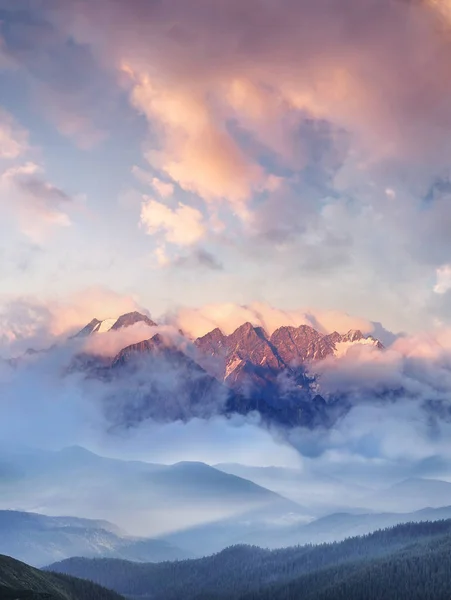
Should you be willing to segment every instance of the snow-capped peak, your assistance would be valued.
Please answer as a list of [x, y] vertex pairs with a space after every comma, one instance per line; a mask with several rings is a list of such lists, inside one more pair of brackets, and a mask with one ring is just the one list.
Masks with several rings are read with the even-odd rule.
[[119, 317], [114, 317], [116, 318], [112, 318], [106, 319], [100, 322], [92, 332], [93, 333], [104, 333], [110, 331], [117, 321]]

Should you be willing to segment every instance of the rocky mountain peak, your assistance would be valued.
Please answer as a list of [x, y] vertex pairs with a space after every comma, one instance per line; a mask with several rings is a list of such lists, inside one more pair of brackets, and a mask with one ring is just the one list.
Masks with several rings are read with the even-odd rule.
[[131, 326], [139, 322], [141, 322], [149, 326], [157, 326], [157, 324], [148, 317], [136, 311], [134, 311], [120, 316], [114, 324], [110, 330], [117, 330], [122, 328]]
[[271, 342], [275, 347], [279, 355], [287, 365], [299, 364], [308, 360], [319, 360], [326, 357], [333, 352], [332, 345], [323, 335], [311, 327], [306, 325], [302, 325], [299, 327], [285, 326], [278, 329], [271, 335]]
[[74, 338], [79, 337], [84, 337], [92, 334], [101, 323], [101, 321], [95, 318], [94, 318], [81, 330], [76, 334], [73, 336]]
[[235, 330], [229, 337], [235, 339], [242, 339], [245, 337], [250, 337], [259, 336], [257, 332], [257, 328], [253, 326], [250, 322], [246, 322]]
[[210, 356], [216, 356], [221, 350], [223, 348], [226, 337], [223, 333], [219, 328], [215, 328], [215, 329], [203, 336], [199, 338], [195, 341], [195, 344], [201, 351], [203, 353]]
[[95, 318], [89, 323], [78, 333], [74, 337], [83, 337], [98, 333], [105, 333], [109, 331], [119, 330], [120, 329], [131, 326], [139, 322], [149, 326], [157, 326], [157, 324], [148, 317], [136, 311], [124, 314], [117, 318], [110, 318], [101, 321]]
[[342, 337], [341, 341], [346, 341], [353, 342], [362, 340], [365, 336], [363, 334], [360, 330], [350, 330], [344, 335], [340, 337]]

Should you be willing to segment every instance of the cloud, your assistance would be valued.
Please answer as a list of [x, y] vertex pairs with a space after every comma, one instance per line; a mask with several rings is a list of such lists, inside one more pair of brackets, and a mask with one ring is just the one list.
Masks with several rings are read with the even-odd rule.
[[318, 376], [319, 392], [327, 397], [344, 394], [355, 407], [365, 405], [376, 406], [386, 406], [393, 402], [405, 403], [415, 410], [423, 410], [423, 417], [425, 422], [441, 415], [446, 422], [450, 421], [451, 407], [448, 397], [451, 386], [451, 334], [449, 329], [443, 328], [413, 336], [403, 336], [394, 341], [390, 347], [382, 351], [367, 345], [354, 345], [337, 358], [328, 358], [311, 366], [310, 370]]
[[[255, 0], [242, 7], [240, 2], [219, 0], [214, 11], [204, 0], [192, 0], [189, 11], [182, 1], [146, 3], [136, 0], [62, 2], [41, 2], [38, 19], [30, 4], [6, 13], [5, 45], [21, 69], [31, 72], [54, 93], [57, 105], [77, 108], [83, 117], [111, 115], [111, 105], [120, 100], [122, 121], [138, 123], [146, 138], [142, 151], [150, 166], [133, 173], [151, 187], [155, 200], [161, 202], [174, 189], [174, 200], [204, 212], [206, 234], [216, 232], [214, 222], [222, 224], [217, 255], [227, 265], [240, 261], [260, 279], [291, 281], [291, 303], [296, 279], [303, 277], [303, 305], [322, 303], [334, 293], [338, 307], [354, 312], [364, 305], [373, 319], [412, 329], [420, 320], [445, 316], [431, 289], [430, 274], [449, 260], [449, 202], [443, 188], [428, 196], [435, 182], [448, 178], [451, 113], [448, 103], [450, 58], [449, 41], [439, 3], [379, 1], [377, 11], [372, 0], [347, 0], [339, 6], [332, 0], [309, 2]], [[248, 280], [245, 301], [252, 299], [254, 278]]]
[[213, 254], [203, 249], [198, 249], [187, 255], [180, 256], [175, 259], [172, 264], [177, 267], [184, 268], [204, 268], [215, 271], [219, 271], [223, 270], [223, 265]]
[[165, 205], [144, 195], [144, 201], [141, 207], [141, 216], [140, 220], [141, 224], [149, 235], [153, 235], [160, 232], [164, 234], [165, 240], [169, 243], [182, 246], [189, 246], [195, 244], [203, 238], [206, 232], [202, 213], [198, 210], [185, 204], [181, 203], [173, 210]]
[[192, 350], [191, 345], [180, 333], [174, 326], [162, 325], [149, 326], [142, 322], [138, 322], [130, 326], [116, 330], [111, 330], [104, 332], [99, 335], [93, 335], [77, 341], [77, 351], [103, 357], [114, 358], [123, 349], [134, 344], [150, 339], [156, 335], [161, 336], [168, 345], [172, 345], [185, 352], [189, 355]]
[[91, 435], [95, 438], [105, 421], [101, 413], [100, 404], [85, 396], [77, 378], [65, 378], [61, 376], [65, 369], [70, 355], [65, 348], [61, 347], [56, 352], [46, 353], [22, 362], [18, 368], [0, 374], [0, 386], [1, 394], [0, 411], [3, 422], [1, 434], [2, 442], [12, 447], [24, 446], [28, 444], [46, 448], [58, 448], [78, 439], [88, 440]]
[[[237, 0], [217, 2], [214, 12], [205, 0], [193, 0], [189, 10], [181, 0], [146, 4], [139, 0], [45, 3], [41, 12], [62, 40], [73, 39], [78, 51], [72, 62], [81, 65], [88, 55], [90, 66], [118, 79], [121, 89], [149, 129], [143, 152], [151, 167], [139, 174], [151, 185], [155, 176], [173, 189], [185, 205], [201, 206], [194, 193], [205, 199], [206, 231], [212, 231], [215, 217], [224, 224], [220, 253], [227, 254], [232, 245], [262, 280], [269, 272], [284, 272], [284, 280], [305, 277], [306, 305], [335, 293], [338, 305], [353, 312], [364, 304], [375, 319], [410, 327], [432, 307], [430, 272], [447, 262], [449, 255], [449, 203], [444, 199], [424, 200], [435, 181], [448, 175], [451, 111], [445, 100], [451, 92], [447, 75], [451, 66], [448, 37], [437, 7], [423, 2], [379, 1], [377, 11], [372, 0], [347, 0], [339, 6], [334, 0], [269, 2], [256, 0], [243, 7]], [[153, 190], [159, 202], [171, 188], [161, 188]], [[402, 264], [401, 277], [392, 266]]]
[[256, 164], [252, 164], [234, 141], [225, 128], [220, 126], [205, 106], [202, 96], [196, 98], [196, 93], [191, 93], [185, 88], [178, 88], [175, 84], [168, 88], [164, 84], [154, 83], [146, 72], [138, 73], [126, 64], [121, 68], [129, 75], [132, 82], [131, 103], [151, 121], [155, 119], [162, 125], [163, 149], [148, 151], [147, 158], [152, 165], [164, 172], [182, 188], [196, 193], [207, 200], [225, 198], [238, 205], [249, 197], [252, 187], [263, 182], [261, 169]]
[[174, 185], [170, 183], [165, 182], [156, 177], [152, 177], [152, 185], [156, 191], [162, 198], [166, 198], [171, 197], [174, 193]]
[[[161, 423], [155, 415], [157, 405], [151, 404], [149, 418], [132, 428], [111, 428], [110, 418], [119, 415], [128, 403], [128, 417], [146, 401], [145, 391], [150, 384], [159, 392], [177, 391], [165, 408], [167, 415], [186, 407], [186, 372], [164, 361], [143, 363], [142, 368], [128, 371], [123, 381], [86, 381], [74, 375], [62, 377], [74, 351], [70, 345], [61, 344], [51, 352], [28, 357], [17, 369], [0, 372], [0, 434], [5, 443], [27, 440], [27, 444], [56, 449], [70, 444], [84, 444], [101, 453], [120, 458], [172, 463], [181, 460], [198, 460], [210, 463], [235, 462], [257, 465], [303, 466], [301, 481], [307, 477], [310, 491], [317, 486], [320, 494], [326, 476], [331, 497], [321, 499], [323, 505], [336, 505], [345, 500], [337, 478], [378, 489], [409, 476], [428, 476], [446, 475], [451, 457], [449, 395], [451, 388], [451, 331], [443, 330], [397, 340], [390, 349], [382, 352], [368, 347], [354, 347], [338, 359], [316, 364], [320, 390], [328, 398], [337, 394], [347, 394], [352, 408], [329, 429], [302, 429], [284, 430], [264, 427], [256, 415], [226, 419], [212, 411], [196, 415], [187, 422]], [[137, 325], [121, 332], [111, 332], [81, 341], [84, 349], [109, 356], [122, 345], [149, 335], [148, 328]], [[67, 306], [35, 309], [35, 322], [47, 323], [51, 315], [67, 313]], [[98, 292], [92, 295], [104, 308], [109, 297], [111, 308], [114, 299], [110, 294]], [[353, 506], [361, 501], [377, 510], [377, 503], [369, 497], [358, 497]], [[219, 407], [221, 398], [215, 396], [213, 406]], [[23, 414], [31, 415], [30, 419], [23, 419]]]
[[24, 102], [30, 102], [63, 135], [72, 139], [80, 149], [90, 149], [99, 144], [107, 135], [106, 116], [115, 112], [115, 93], [117, 88], [108, 73], [100, 69], [86, 44], [80, 44], [66, 35], [52, 19], [49, 13], [45, 19], [45, 12], [25, 3], [20, 8], [18, 3], [11, 5], [3, 2], [1, 7], [2, 11], [2, 23], [0, 29], [0, 39], [2, 60], [0, 65], [22, 75], [24, 85], [21, 92]]
[[[261, 427], [257, 415], [246, 419], [238, 415], [228, 419], [216, 415], [208, 420], [195, 418], [188, 423], [177, 422], [163, 425], [150, 422], [134, 431], [125, 432], [119, 439], [104, 439], [103, 451], [111, 456], [162, 462], [171, 464], [181, 461], [201, 461], [212, 465], [220, 463], [243, 463], [258, 466], [274, 465], [295, 468], [302, 462], [296, 451], [282, 440], [275, 437], [267, 430]], [[167, 442], [174, 439], [174, 443]]]
[[445, 294], [451, 287], [451, 265], [443, 265], [436, 270], [436, 274], [437, 280], [436, 284], [434, 287], [434, 292], [437, 294]]
[[142, 183], [149, 186], [153, 187], [154, 191], [162, 198], [168, 198], [174, 195], [175, 186], [171, 183], [162, 180], [145, 170], [137, 166], [133, 166], [132, 171], [133, 175]]
[[[238, 9], [238, 3], [221, 1], [214, 12], [201, 0], [197, 0], [188, 10], [182, 1], [148, 7], [137, 0], [108, 5], [109, 21], [100, 21], [106, 3], [98, 0], [87, 7], [86, 3], [63, 3], [73, 20], [65, 24], [77, 40], [88, 41], [103, 58], [129, 74], [131, 85], [131, 102], [160, 129], [162, 145], [160, 163], [165, 171], [183, 186], [207, 197], [225, 196], [232, 201], [242, 201], [263, 181], [258, 159], [240, 136], [232, 132], [232, 123], [252, 138], [276, 149], [278, 158], [287, 163], [294, 153], [292, 137], [305, 114], [315, 119], [324, 119], [350, 132], [360, 147], [371, 151], [373, 158], [421, 161], [426, 158], [429, 165], [435, 160], [443, 164], [441, 151], [446, 148], [451, 114], [443, 99], [449, 92], [446, 74], [449, 68], [448, 41], [438, 25], [438, 13], [434, 4], [383, 1], [376, 12], [371, 1], [349, 0], [339, 7], [330, 0], [323, 0], [316, 4], [286, 0], [281, 4], [259, 0]], [[98, 25], [85, 27], [88, 19], [102, 26], [101, 35]], [[357, 25], [353, 35], [348, 35], [350, 25]]]
[[201, 308], [181, 308], [172, 318], [183, 331], [194, 338], [201, 336], [218, 327], [226, 334], [230, 334], [241, 325], [246, 322], [250, 322], [255, 326], [262, 326], [270, 336], [277, 328], [286, 325], [298, 327], [304, 323], [324, 333], [331, 333], [335, 331], [343, 333], [353, 329], [359, 329], [367, 334], [373, 331], [374, 325], [366, 319], [355, 317], [336, 311], [325, 311], [310, 309], [282, 310], [263, 303], [256, 302], [249, 305], [223, 304], [214, 304], [205, 306]]
[[3, 109], [0, 107], [0, 159], [16, 159], [28, 149], [28, 132], [21, 127], [15, 122], [14, 118]]
[[0, 199], [6, 211], [17, 215], [21, 231], [35, 242], [43, 242], [49, 230], [56, 226], [61, 227], [69, 227], [71, 223], [67, 210], [71, 208], [72, 200], [65, 192], [44, 179], [42, 167], [32, 162], [28, 162], [17, 166], [13, 166], [0, 173]]
[[65, 338], [83, 327], [94, 318], [101, 320], [117, 317], [128, 312], [132, 312], [136, 310], [143, 311], [136, 300], [130, 296], [124, 296], [102, 287], [98, 286], [85, 289], [71, 296], [41, 300], [33, 297], [11, 297], [3, 296], [0, 300], [0, 347], [3, 347], [3, 353], [16, 356], [32, 346], [37, 349], [46, 348], [59, 339]]

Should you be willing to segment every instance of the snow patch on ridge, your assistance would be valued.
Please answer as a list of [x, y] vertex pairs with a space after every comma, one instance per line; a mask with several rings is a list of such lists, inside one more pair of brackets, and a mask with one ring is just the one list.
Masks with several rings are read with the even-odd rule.
[[100, 322], [93, 331], [93, 333], [104, 333], [110, 331], [111, 329], [115, 324], [117, 322], [118, 318], [116, 318], [118, 317], [110, 319], [106, 319]]
[[236, 357], [228, 363], [226, 369], [224, 377], [224, 380], [228, 378], [240, 365], [243, 361], [238, 357]]

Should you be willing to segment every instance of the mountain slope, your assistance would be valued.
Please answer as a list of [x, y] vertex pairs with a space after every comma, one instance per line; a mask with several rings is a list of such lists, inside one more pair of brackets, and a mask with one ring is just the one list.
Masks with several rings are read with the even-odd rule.
[[[105, 363], [94, 358], [94, 370], [90, 374], [102, 379], [109, 385], [110, 390], [105, 401], [105, 410], [110, 421], [115, 425], [130, 427], [148, 419], [165, 422], [180, 420], [185, 421], [195, 417], [203, 418], [223, 412], [229, 399], [234, 393], [214, 377], [208, 373], [196, 362], [168, 339], [157, 333], [152, 338], [127, 346]], [[83, 370], [87, 370], [88, 360], [83, 357]]]
[[380, 490], [368, 497], [367, 501], [373, 505], [379, 506], [381, 510], [396, 511], [401, 505], [406, 510], [413, 511], [418, 510], [426, 506], [437, 508], [442, 506], [451, 504], [451, 483], [449, 482], [436, 479], [416, 478], [410, 478], [392, 485], [391, 488]]
[[142, 561], [157, 561], [185, 558], [189, 555], [163, 540], [134, 538], [120, 531], [110, 523], [71, 517], [51, 517], [39, 514], [7, 510], [9, 511], [0, 511], [0, 554], [6, 554], [29, 564], [40, 566], [73, 556], [98, 557], [112, 557]]
[[370, 534], [378, 530], [409, 522], [439, 521], [443, 519], [451, 519], [451, 506], [438, 509], [424, 509], [420, 511], [408, 513], [383, 513], [367, 514], [335, 513], [316, 519], [309, 517], [309, 510], [304, 508], [302, 512], [287, 512], [282, 516], [267, 511], [253, 514], [252, 519], [245, 514], [201, 525], [166, 536], [166, 540], [189, 551], [193, 557], [216, 552], [226, 547], [241, 544], [254, 545], [272, 549], [303, 544], [312, 544], [317, 545], [327, 543], [340, 542], [350, 537]]
[[368, 560], [358, 560], [319, 570], [286, 583], [269, 585], [266, 589], [244, 594], [239, 600], [318, 600], [449, 600], [451, 593], [451, 572], [449, 568], [449, 558], [451, 550], [451, 541], [449, 536], [443, 536], [437, 540], [425, 541], [413, 544], [400, 550], [389, 553], [387, 557]]
[[335, 512], [348, 511], [352, 508], [362, 508], [361, 499], [370, 495], [370, 490], [366, 487], [344, 482], [338, 478], [324, 475], [315, 472], [311, 472], [306, 468], [301, 469], [276, 467], [254, 467], [238, 464], [217, 464], [215, 468], [250, 480], [300, 504], [311, 507], [312, 515], [321, 516]]
[[5, 600], [113, 600], [125, 600], [119, 594], [101, 587], [97, 584], [67, 576], [40, 571], [7, 556], [0, 555], [0, 599]]

